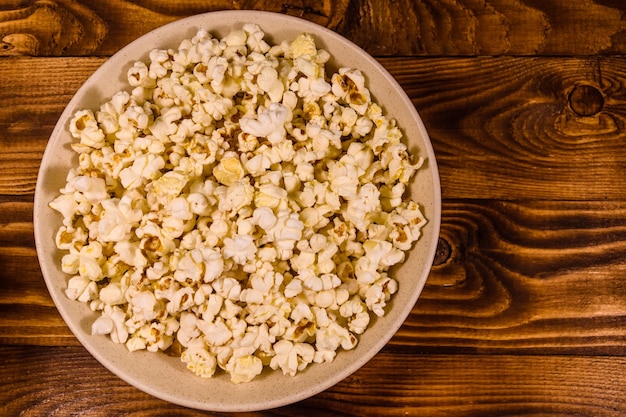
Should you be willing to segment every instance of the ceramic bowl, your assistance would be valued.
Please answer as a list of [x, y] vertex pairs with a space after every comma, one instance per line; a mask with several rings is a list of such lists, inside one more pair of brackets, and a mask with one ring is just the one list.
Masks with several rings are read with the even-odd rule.
[[[100, 363], [129, 384], [160, 399], [191, 408], [214, 411], [249, 411], [273, 408], [303, 400], [333, 386], [363, 366], [391, 339], [410, 313], [428, 277], [438, 240], [441, 204], [439, 180], [435, 157], [427, 132], [411, 101], [391, 75], [373, 58], [356, 45], [328, 29], [301, 19], [280, 14], [254, 11], [222, 11], [198, 15], [173, 22], [148, 33], [122, 49], [103, 64], [84, 84], [70, 101], [53, 131], [43, 157], [35, 192], [34, 219], [36, 246], [42, 272], [52, 298], [65, 322], [80, 342]], [[329, 51], [332, 57], [328, 67], [333, 72], [342, 65], [359, 69], [365, 74], [368, 86], [374, 98], [384, 109], [389, 117], [395, 118], [405, 134], [410, 150], [426, 158], [426, 162], [413, 179], [410, 189], [411, 196], [421, 204], [428, 221], [421, 238], [410, 252], [405, 263], [392, 272], [399, 283], [399, 291], [388, 306], [386, 316], [372, 321], [369, 329], [361, 336], [357, 347], [349, 351], [340, 351], [332, 363], [315, 364], [293, 377], [269, 369], [249, 383], [234, 384], [224, 372], [210, 379], [201, 379], [188, 370], [179, 358], [145, 351], [129, 352], [124, 345], [115, 344], [106, 336], [91, 336], [91, 325], [97, 316], [85, 304], [68, 299], [64, 292], [68, 278], [60, 269], [61, 252], [55, 248], [54, 237], [62, 218], [48, 206], [64, 185], [68, 170], [78, 161], [70, 146], [71, 140], [67, 124], [75, 111], [85, 108], [96, 109], [116, 92], [126, 87], [126, 69], [136, 60], [145, 59], [153, 48], [176, 48], [182, 39], [190, 38], [202, 27], [217, 37], [223, 37], [234, 28], [241, 28], [247, 21], [258, 24], [272, 43], [293, 39], [302, 32], [312, 33], [318, 46]]]

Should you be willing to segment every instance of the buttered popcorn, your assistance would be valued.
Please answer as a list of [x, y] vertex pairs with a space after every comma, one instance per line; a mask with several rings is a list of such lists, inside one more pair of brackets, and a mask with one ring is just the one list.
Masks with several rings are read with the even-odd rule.
[[405, 187], [423, 160], [412, 161], [397, 124], [372, 99], [360, 70], [344, 68], [333, 74], [325, 73], [329, 53], [316, 47], [313, 37], [303, 33], [290, 43], [268, 44], [260, 27], [247, 24], [219, 40], [203, 30], [174, 49], [151, 51], [149, 62], [135, 62], [128, 70], [129, 90], [119, 92], [97, 110], [79, 110], [68, 125], [80, 163], [69, 172], [66, 185], [50, 206], [64, 216], [56, 237], [56, 246], [65, 253], [60, 264], [69, 277], [66, 296], [86, 303], [101, 315], [92, 325], [92, 334], [109, 336], [113, 342], [125, 344], [130, 351], [139, 350], [178, 352], [188, 368], [200, 377], [211, 377], [222, 369], [236, 383], [249, 381], [267, 368], [293, 376], [311, 364], [333, 361], [339, 349], [352, 350], [369, 325], [372, 315], [381, 316], [399, 285], [387, 271], [403, 261], [426, 221], [417, 203], [404, 198]]

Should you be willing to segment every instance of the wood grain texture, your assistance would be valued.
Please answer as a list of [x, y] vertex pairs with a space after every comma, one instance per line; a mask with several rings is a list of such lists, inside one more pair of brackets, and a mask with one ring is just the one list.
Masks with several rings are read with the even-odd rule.
[[[393, 354], [382, 351], [359, 371], [323, 393], [295, 404], [263, 412], [227, 414], [235, 416], [307, 416], [316, 415], [351, 416], [437, 416], [482, 417], [491, 415], [524, 416], [544, 415], [611, 417], [626, 414], [626, 404], [619, 399], [626, 389], [626, 362], [623, 358], [551, 356], [513, 356]], [[6, 348], [0, 348], [3, 365], [0, 369], [0, 377], [4, 380], [9, 378], [14, 382], [0, 391], [0, 411], [7, 416], [31, 416], [52, 415], [61, 417], [81, 415], [96, 416], [216, 416], [225, 414], [189, 410], [154, 398], [126, 384], [100, 365], [82, 348]]]
[[440, 247], [424, 291], [404, 324], [380, 353], [355, 374], [317, 396], [286, 407], [254, 413], [228, 414], [240, 416], [410, 416], [461, 417], [510, 416], [626, 417], [626, 186], [626, 59], [626, 2], [619, 0], [269, 0], [8, 0], [0, 3], [0, 365], [0, 416], [217, 416], [226, 414], [197, 412], [158, 400], [132, 387], [105, 369], [81, 347], [54, 307], [39, 269], [34, 245], [32, 209], [37, 172], [50, 134], [66, 104], [86, 79], [111, 55], [144, 33], [175, 20], [203, 12], [231, 9], [265, 10], [302, 17], [342, 34], [378, 58], [407, 92], [430, 133], [440, 171], [444, 203]]
[[[623, 135], [626, 118], [626, 61], [618, 57], [600, 58], [479, 58], [385, 58], [380, 60], [406, 91], [420, 113], [433, 142], [439, 167], [444, 198], [526, 199], [585, 200], [626, 199], [626, 187], [622, 186], [626, 164]], [[0, 108], [0, 164], [8, 169], [0, 170], [0, 195], [28, 195], [33, 193], [40, 161], [49, 136], [64, 106], [84, 81], [104, 62], [104, 58], [14, 58], [0, 61], [0, 101], [6, 104]], [[581, 108], [582, 93], [596, 97], [589, 109]]]
[[67, 327], [57, 311], [45, 285], [38, 263], [33, 234], [33, 207], [32, 196], [9, 199], [5, 197], [0, 198], [0, 270], [0, 343], [20, 344], [79, 345]]
[[[434, 145], [441, 171], [443, 195], [452, 198], [469, 198], [476, 197], [516, 199], [545, 197], [568, 200], [613, 198], [622, 195], [620, 180], [623, 176], [626, 161], [621, 160], [623, 145], [625, 78], [626, 62], [616, 57], [587, 59], [501, 58], [484, 58], [451, 60], [443, 58], [430, 60], [425, 64], [420, 60], [381, 60], [405, 89], [423, 118]], [[581, 86], [588, 87], [603, 99], [593, 114], [578, 115], [571, 93]]]
[[11, 58], [0, 60], [0, 104], [0, 146], [0, 195], [33, 195], [39, 167], [48, 139], [64, 108], [82, 84], [105, 60], [100, 58], [59, 59]]
[[[405, 89], [423, 118], [432, 140], [441, 170], [443, 196], [453, 198], [471, 198], [477, 196], [500, 199], [549, 198], [568, 200], [613, 198], [622, 194], [618, 179], [623, 177], [625, 165], [620, 156], [623, 147], [624, 107], [624, 61], [618, 58], [582, 59], [537, 59], [482, 58], [452, 61], [443, 59], [431, 60], [422, 67], [422, 61], [381, 60]], [[580, 86], [587, 86], [603, 98], [603, 105], [593, 114], [581, 116], [572, 109], [572, 93]]]
[[450, 257], [442, 264], [433, 268], [424, 290], [411, 314], [392, 342], [400, 348], [410, 346], [429, 347], [435, 350], [465, 348], [478, 351], [578, 352], [626, 355], [626, 204], [622, 202], [517, 202], [460, 200], [444, 202], [443, 224], [440, 235], [451, 247]]
[[63, 55], [111, 55], [131, 41], [153, 29], [180, 18], [205, 12], [229, 9], [256, 9], [295, 15], [333, 29], [378, 56], [401, 55], [407, 56], [460, 55], [575, 55], [618, 54], [626, 52], [626, 4], [615, 0], [586, 0], [582, 1], [554, 0], [548, 2], [535, 0], [431, 0], [398, 0], [391, 2], [384, 0], [343, 0], [337, 1], [285, 0], [278, 2], [263, 0], [221, 0], [213, 1], [191, 0], [178, 1], [114, 0], [106, 3], [68, 0], [28, 0], [6, 4], [0, 10], [0, 55], [58, 56]]

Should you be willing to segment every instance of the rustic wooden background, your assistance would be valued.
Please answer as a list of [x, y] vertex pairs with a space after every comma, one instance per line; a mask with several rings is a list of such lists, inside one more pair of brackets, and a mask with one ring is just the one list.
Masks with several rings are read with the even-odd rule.
[[50, 134], [65, 105], [88, 76], [121, 47], [154, 28], [189, 15], [223, 9], [260, 9], [299, 16], [333, 29], [369, 51], [393, 74], [411, 97], [430, 134], [440, 167], [443, 203], [440, 249], [426, 287], [405, 325], [379, 355], [357, 373], [327, 391], [295, 405], [245, 416], [307, 416], [311, 415], [374, 416], [614, 416], [626, 414], [626, 3], [621, 0], [421, 0], [257, 1], [195, 0], [171, 1], [4, 0], [0, 2], [0, 382], [0, 414], [8, 416], [110, 416], [219, 415], [189, 410], [160, 401], [131, 387], [103, 368], [81, 347], [60, 318], [46, 290], [35, 253], [32, 220], [33, 196], [39, 164]]

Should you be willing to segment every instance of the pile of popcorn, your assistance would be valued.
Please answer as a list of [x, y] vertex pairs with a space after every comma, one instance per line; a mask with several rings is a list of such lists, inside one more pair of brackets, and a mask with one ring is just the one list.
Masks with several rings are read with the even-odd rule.
[[426, 221], [417, 203], [404, 198], [406, 185], [424, 160], [412, 161], [394, 120], [386, 118], [380, 106], [373, 102], [361, 71], [344, 67], [329, 76], [324, 70], [330, 54], [318, 48], [308, 33], [276, 45], [267, 44], [264, 32], [255, 24], [246, 24], [219, 40], [203, 29], [174, 49], [151, 51], [148, 63], [136, 62], [128, 71], [129, 90], [118, 92], [97, 110], [77, 110], [69, 125], [78, 162], [51, 207], [63, 215], [63, 224], [56, 235], [56, 246], [63, 251], [62, 270], [70, 276], [65, 294], [101, 313], [91, 327], [94, 335], [105, 335], [132, 350], [177, 352], [188, 368], [200, 377], [212, 377], [218, 368], [228, 373], [232, 382], [248, 382], [268, 367], [292, 376], [312, 363], [332, 362], [339, 349], [352, 350], [369, 324], [371, 315], [382, 316], [399, 283], [387, 274], [390, 267], [403, 262]]

